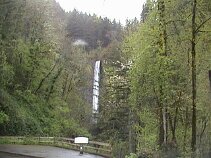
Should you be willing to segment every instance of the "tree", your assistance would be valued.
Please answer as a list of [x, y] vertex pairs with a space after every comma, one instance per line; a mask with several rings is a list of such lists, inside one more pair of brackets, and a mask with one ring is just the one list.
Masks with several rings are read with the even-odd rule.
[[191, 66], [192, 70], [192, 139], [191, 146], [193, 151], [197, 150], [196, 149], [196, 49], [195, 51], [196, 43], [196, 12], [197, 0], [194, 0], [193, 2], [192, 19], [192, 38], [191, 43], [192, 47], [191, 48], [192, 62]]
[[[83, 86], [88, 90], [87, 81], [83, 75], [86, 74], [90, 75], [89, 64], [87, 64], [89, 60], [88, 55], [86, 57], [83, 49], [73, 49], [71, 45], [71, 41], [67, 39], [65, 28], [67, 24], [67, 15], [55, 0], [39, 1], [30, 1], [21, 0], [17, 2], [10, 0], [0, 2], [0, 66], [1, 77], [0, 78], [1, 87], [0, 96], [0, 135], [49, 135], [72, 136], [82, 134], [89, 135], [88, 131], [90, 115], [90, 105], [85, 93], [81, 90]], [[65, 58], [68, 53], [71, 60]], [[81, 112], [79, 109], [85, 109]], [[65, 129], [70, 132], [62, 130]]]
[[[191, 143], [187, 144], [187, 142], [201, 140], [195, 133], [204, 133], [201, 135], [206, 135], [205, 132], [208, 127], [206, 121], [209, 116], [198, 114], [198, 120], [195, 113], [208, 108], [206, 108], [207, 102], [203, 99], [207, 98], [199, 94], [194, 94], [195, 98], [195, 105], [199, 103], [198, 107], [193, 108], [193, 89], [197, 90], [201, 92], [205, 89], [203, 93], [205, 96], [208, 94], [206, 84], [202, 84], [201, 81], [207, 82], [203, 76], [209, 65], [207, 61], [205, 65], [200, 63], [208, 54], [208, 48], [206, 44], [203, 47], [202, 41], [209, 41], [206, 34], [202, 35], [204, 31], [197, 31], [194, 38], [192, 35], [193, 17], [189, 18], [190, 12], [192, 16], [193, 6], [189, 1], [179, 1], [175, 2], [165, 1], [158, 1], [156, 2], [148, 2], [147, 4], [149, 11], [147, 18], [144, 23], [140, 25], [136, 32], [130, 32], [125, 41], [123, 49], [127, 55], [127, 58], [133, 62], [131, 70], [131, 100], [130, 102], [135, 108], [138, 113], [146, 111], [154, 114], [160, 121], [159, 125], [161, 130], [157, 134], [160, 138], [160, 147], [165, 142], [167, 149], [174, 147], [178, 147], [186, 151], [187, 148], [193, 146]], [[195, 32], [199, 26], [199, 30], [207, 30], [210, 17], [209, 18], [210, 13], [204, 7], [208, 2], [200, 1], [197, 6], [197, 11], [195, 17]], [[144, 127], [143, 123], [149, 121], [143, 117], [137, 122], [136, 128], [140, 130], [137, 136], [139, 136], [143, 138], [143, 131], [151, 127]], [[193, 44], [196, 52], [201, 51], [207, 52], [203, 54], [195, 54], [195, 57], [189, 55], [192, 49], [193, 51]], [[201, 125], [203, 130], [196, 130], [195, 127], [199, 124]], [[195, 66], [199, 65], [199, 68], [194, 70], [194, 64], [190, 61], [195, 60]], [[157, 105], [158, 109], [162, 109], [160, 112], [155, 110], [152, 105]], [[138, 150], [143, 150], [144, 146], [140, 145]], [[137, 143], [141, 142], [139, 138], [137, 137]], [[181, 142], [181, 135], [183, 135], [183, 139]], [[192, 113], [194, 117], [189, 117]], [[195, 78], [192, 76], [195, 72]], [[194, 134], [195, 140], [192, 140]], [[193, 87], [193, 83], [195, 83], [194, 89]], [[180, 132], [184, 129], [184, 133]], [[190, 111], [190, 106], [193, 109]], [[193, 79], [192, 85], [190, 84]], [[190, 133], [191, 129], [193, 133]]]

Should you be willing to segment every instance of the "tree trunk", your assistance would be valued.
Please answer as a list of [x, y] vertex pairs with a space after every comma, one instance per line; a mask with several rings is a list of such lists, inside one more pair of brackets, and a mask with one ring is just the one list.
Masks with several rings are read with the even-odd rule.
[[133, 125], [135, 121], [134, 114], [134, 109], [133, 111], [132, 106], [129, 112], [129, 123], [128, 121], [129, 125], [129, 152], [131, 153], [135, 153], [136, 151], [136, 134], [133, 128]]
[[209, 70], [209, 77], [210, 89], [210, 93], [211, 91], [211, 70]]
[[186, 151], [186, 140], [187, 136], [188, 122], [189, 118], [188, 115], [189, 117], [188, 113], [189, 109], [188, 111], [188, 107], [186, 107], [186, 111], [185, 120], [185, 125], [184, 134], [184, 138], [183, 143], [184, 141], [183, 147], [183, 151]]
[[167, 128], [168, 130], [167, 125], [167, 109], [165, 106], [162, 111], [163, 119], [163, 124], [164, 138], [163, 143], [166, 144], [167, 144]]
[[65, 97], [65, 101], [67, 101], [68, 97], [68, 95], [73, 88], [72, 82], [72, 78], [74, 77], [72, 77], [69, 79], [70, 83], [69, 81], [69, 86], [68, 86], [66, 95], [63, 97]]
[[47, 101], [48, 102], [52, 93], [53, 93], [54, 88], [56, 81], [62, 72], [63, 69], [61, 67], [58, 71], [58, 72], [54, 78], [52, 79], [52, 83], [48, 94], [46, 99]]
[[[158, 10], [160, 21], [159, 27], [160, 35], [159, 44], [160, 50], [159, 55], [164, 57], [167, 56], [167, 35], [166, 28], [165, 11], [165, 4], [164, 0], [159, 0], [158, 3]], [[163, 89], [163, 84], [165, 84], [161, 81], [160, 86], [160, 93], [161, 99], [160, 114], [160, 124], [162, 119], [162, 127], [163, 125], [162, 130], [160, 126], [160, 145], [161, 145], [161, 138], [163, 138], [163, 142], [162, 144], [166, 145], [167, 141], [167, 128], [168, 130], [167, 123], [167, 107], [166, 103], [164, 106], [163, 100], [162, 98], [164, 98]], [[164, 74], [161, 73], [160, 76], [161, 74], [160, 80], [162, 80], [162, 78]], [[163, 63], [163, 59], [164, 60], [163, 58], [160, 62], [161, 66]], [[162, 137], [161, 135], [162, 133], [163, 135]], [[161, 67], [162, 70], [162, 66]]]
[[38, 87], [35, 91], [36, 94], [42, 86], [44, 82], [51, 74], [54, 70], [56, 66], [56, 62], [53, 67], [49, 72], [40, 82]]
[[192, 36], [191, 45], [192, 47], [191, 51], [192, 61], [191, 65], [192, 73], [192, 138], [191, 145], [192, 151], [195, 151], [196, 149], [196, 49], [195, 51], [196, 43], [196, 10], [197, 0], [195, 0], [193, 1], [192, 18]]
[[62, 98], [64, 98], [67, 91], [68, 82], [69, 76], [69, 74], [66, 74], [64, 83], [63, 84]]
[[159, 108], [159, 146], [161, 147], [164, 141], [164, 129], [163, 126], [164, 128], [163, 123], [163, 114], [162, 110], [163, 112], [161, 105]]
[[178, 107], [176, 107], [175, 112], [174, 120], [172, 120], [172, 118], [170, 114], [171, 113], [168, 113], [169, 123], [172, 134], [172, 141], [175, 145], [176, 143], [176, 127], [177, 119], [178, 111]]

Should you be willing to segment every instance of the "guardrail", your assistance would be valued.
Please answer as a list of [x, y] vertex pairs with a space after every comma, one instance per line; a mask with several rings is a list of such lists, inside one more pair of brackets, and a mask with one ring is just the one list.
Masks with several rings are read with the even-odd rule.
[[[74, 139], [72, 138], [54, 137], [32, 137], [14, 136], [0, 136], [0, 143], [15, 144], [23, 144], [30, 145], [34, 144], [45, 145], [50, 145], [59, 147], [66, 148], [74, 150], [80, 150], [80, 145], [74, 143]], [[99, 155], [110, 158], [111, 157], [112, 149], [110, 144], [106, 143], [99, 142], [93, 141], [89, 141], [89, 143], [84, 145], [84, 152], [90, 153], [94, 154]]]

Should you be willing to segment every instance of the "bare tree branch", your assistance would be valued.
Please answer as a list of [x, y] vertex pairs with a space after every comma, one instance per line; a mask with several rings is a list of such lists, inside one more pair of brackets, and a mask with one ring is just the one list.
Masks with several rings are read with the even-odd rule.
[[195, 33], [198, 33], [201, 27], [207, 22], [211, 19], [211, 17], [210, 17], [203, 22], [196, 28]]

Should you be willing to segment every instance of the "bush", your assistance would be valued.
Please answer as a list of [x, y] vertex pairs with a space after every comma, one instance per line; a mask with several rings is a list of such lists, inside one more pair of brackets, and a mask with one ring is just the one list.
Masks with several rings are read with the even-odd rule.
[[131, 152], [129, 156], [126, 155], [125, 158], [138, 158], [138, 156], [136, 154], [132, 153]]

